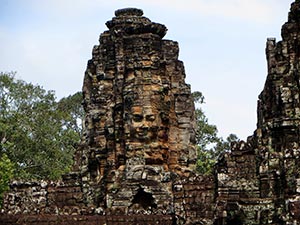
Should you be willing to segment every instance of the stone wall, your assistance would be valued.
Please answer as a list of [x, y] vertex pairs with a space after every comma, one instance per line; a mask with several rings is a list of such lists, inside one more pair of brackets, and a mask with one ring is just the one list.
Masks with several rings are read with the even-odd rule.
[[12, 216], [8, 215], [1, 215], [1, 225], [58, 225], [56, 224], [63, 225], [114, 225], [116, 224], [121, 225], [158, 225], [156, 224], [172, 225], [177, 222], [170, 216], [157, 216], [153, 215], [149, 216], [150, 215], [124, 216], [109, 216], [87, 215], [57, 215], [53, 214], [31, 215], [18, 215], [20, 214]]
[[10, 192], [7, 193], [4, 199], [2, 213], [11, 215], [18, 214], [27, 214], [25, 215], [34, 214], [48, 214], [71, 215], [80, 215], [91, 214], [95, 212], [95, 209], [91, 207], [87, 207], [84, 201], [81, 182], [77, 176], [77, 174], [67, 174], [62, 181], [35, 181], [29, 182], [15, 181], [10, 184]]
[[211, 224], [214, 218], [215, 200], [215, 187], [214, 180], [212, 176], [205, 176], [195, 175], [195, 176], [178, 181], [174, 185], [173, 189], [174, 195], [174, 199], [175, 213], [177, 220], [177, 224]]

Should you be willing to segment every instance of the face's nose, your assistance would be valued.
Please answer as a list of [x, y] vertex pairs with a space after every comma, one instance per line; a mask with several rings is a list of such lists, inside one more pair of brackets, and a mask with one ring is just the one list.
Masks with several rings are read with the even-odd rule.
[[145, 129], [149, 128], [149, 125], [148, 120], [147, 122], [144, 118], [141, 124], [141, 128]]

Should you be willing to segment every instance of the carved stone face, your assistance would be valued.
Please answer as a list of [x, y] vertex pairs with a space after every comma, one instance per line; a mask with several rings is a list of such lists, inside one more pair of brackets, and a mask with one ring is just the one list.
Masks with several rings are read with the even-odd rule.
[[131, 135], [132, 137], [142, 141], [149, 141], [155, 139], [157, 135], [157, 132], [159, 124], [158, 112], [150, 107], [149, 105], [148, 107], [144, 106], [133, 106], [131, 110]]

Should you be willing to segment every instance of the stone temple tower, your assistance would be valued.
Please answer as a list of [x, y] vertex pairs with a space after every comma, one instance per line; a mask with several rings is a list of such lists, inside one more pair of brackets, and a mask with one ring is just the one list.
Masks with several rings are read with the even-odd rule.
[[17, 181], [10, 183], [11, 190], [5, 194], [0, 216], [0, 225], [22, 224], [31, 225], [65, 224], [82, 225], [115, 225], [141, 224], [188, 225], [196, 224], [215, 225], [261, 225], [265, 224], [280, 225], [300, 225], [300, 32], [300, 0], [297, 0], [292, 4], [287, 23], [282, 26], [282, 41], [277, 42], [272, 38], [267, 41], [266, 51], [268, 66], [268, 74], [264, 88], [258, 99], [258, 117], [257, 128], [247, 141], [232, 143], [231, 149], [222, 153], [219, 157], [212, 175], [206, 176], [193, 173], [196, 164], [195, 135], [195, 112], [190, 87], [186, 84], [183, 63], [177, 59], [179, 50], [177, 42], [163, 39], [167, 29], [164, 25], [151, 22], [139, 9], [131, 8], [116, 10], [114, 18], [106, 23], [108, 29], [100, 37], [100, 44], [94, 47], [92, 59], [88, 63], [84, 78], [83, 93], [83, 103], [86, 114], [82, 141], [75, 155], [75, 164], [71, 173], [63, 175], [60, 181], [33, 181], [27, 182]]
[[95, 46], [93, 50], [93, 57], [88, 63], [83, 85], [84, 107], [86, 113], [84, 141], [78, 155], [78, 166], [82, 175], [84, 195], [89, 203], [116, 210], [145, 209], [160, 211], [161, 210], [174, 210], [172, 188], [172, 181], [176, 177], [181, 176], [186, 177], [195, 169], [196, 155], [194, 146], [195, 138], [195, 129], [194, 106], [190, 88], [184, 81], [185, 75], [183, 63], [177, 59], [179, 50], [177, 42], [162, 39], [167, 31], [166, 26], [151, 21], [143, 15], [142, 10], [131, 8], [116, 10], [114, 18], [106, 23], [109, 30], [100, 35], [100, 45]]

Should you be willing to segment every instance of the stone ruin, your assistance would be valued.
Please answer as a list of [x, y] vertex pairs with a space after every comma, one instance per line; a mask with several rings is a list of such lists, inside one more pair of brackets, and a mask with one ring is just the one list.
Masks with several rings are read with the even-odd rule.
[[162, 39], [167, 31], [165, 26], [151, 21], [143, 15], [142, 10], [132, 8], [117, 10], [114, 18], [106, 23], [109, 30], [100, 35], [100, 45], [94, 47], [92, 59], [88, 63], [83, 86], [85, 117], [82, 141], [75, 155], [75, 163], [72, 172], [63, 176], [60, 181], [11, 182], [11, 191], [5, 194], [4, 203], [0, 216], [0, 224], [6, 225], [19, 224], [33, 225], [64, 224], [84, 225], [103, 224], [202, 224], [226, 225], [300, 224], [300, 44], [300, 1], [297, 0], [292, 4], [287, 23], [282, 26], [282, 42], [271, 38], [267, 40], [266, 52], [268, 65], [268, 74], [265, 86], [258, 99], [258, 117], [257, 128], [252, 136], [245, 142], [232, 143], [232, 149], [220, 155], [213, 176], [205, 176], [194, 173], [197, 156], [195, 148], [195, 123], [194, 106], [190, 88], [184, 81], [185, 75], [183, 63], [178, 60], [179, 47], [177, 42]]

